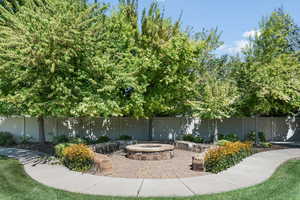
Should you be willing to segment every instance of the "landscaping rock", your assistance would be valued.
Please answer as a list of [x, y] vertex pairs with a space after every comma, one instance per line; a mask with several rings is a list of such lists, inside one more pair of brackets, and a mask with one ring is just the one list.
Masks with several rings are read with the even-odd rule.
[[105, 155], [101, 154], [95, 153], [94, 162], [94, 170], [96, 175], [111, 175], [113, 173], [112, 162], [110, 158]]
[[212, 145], [206, 144], [202, 144], [196, 143], [185, 141], [176, 141], [175, 144], [175, 148], [178, 149], [190, 151], [198, 153], [200, 153], [204, 152], [208, 149], [212, 147]]
[[205, 171], [204, 162], [204, 160], [203, 159], [196, 156], [193, 156], [192, 161], [192, 170], [197, 171]]

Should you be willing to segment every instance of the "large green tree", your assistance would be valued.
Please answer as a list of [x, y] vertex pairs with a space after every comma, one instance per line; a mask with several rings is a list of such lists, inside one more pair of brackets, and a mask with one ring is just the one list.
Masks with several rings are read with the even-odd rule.
[[299, 49], [299, 37], [300, 39], [299, 29], [290, 16], [286, 14], [280, 9], [273, 12], [270, 17], [263, 19], [260, 25], [259, 32], [254, 38], [250, 39], [250, 46], [244, 51], [245, 57], [245, 62], [238, 69], [236, 75], [240, 89], [243, 94], [242, 111], [245, 115], [283, 115], [295, 113], [300, 109], [300, 74]]
[[0, 23], [0, 102], [15, 109], [9, 112], [38, 117], [39, 125], [40, 140], [45, 142], [44, 125], [44, 117], [51, 116], [102, 116], [106, 117], [117, 116], [128, 116], [149, 118], [159, 115], [172, 115], [192, 110], [188, 101], [194, 98], [199, 84], [198, 78], [203, 69], [202, 63], [198, 62], [200, 55], [213, 49], [208, 47], [212, 41], [209, 36], [204, 40], [194, 40], [190, 38], [188, 33], [181, 31], [180, 21], [173, 22], [164, 17], [156, 2], [139, 17], [136, 0], [120, 1], [118, 9], [106, 12], [108, 6], [101, 4], [89, 5], [81, 0], [28, 0], [24, 6], [18, 8], [18, 13], [11, 12], [4, 7], [0, 7], [1, 16]]
[[[95, 45], [97, 41], [97, 35], [101, 25], [101, 21], [104, 17], [103, 11], [105, 7], [97, 8], [96, 6], [90, 7], [86, 6], [82, 1], [76, 0], [57, 1], [29, 0], [25, 6], [20, 7], [17, 13], [13, 13], [9, 11], [4, 7], [0, 7], [1, 16], [0, 21], [0, 91], [1, 101], [14, 107], [18, 114], [23, 114], [37, 117], [39, 122], [40, 141], [45, 142], [44, 125], [44, 116], [73, 116], [94, 114], [95, 111], [87, 109], [94, 106], [103, 111], [110, 107], [113, 113], [115, 111], [113, 104], [104, 96], [102, 102], [94, 102], [95, 94], [96, 90], [105, 90], [117, 80], [103, 79], [98, 78], [109, 74], [114, 74], [108, 65], [102, 68], [97, 67], [105, 61], [98, 61], [93, 54], [100, 48], [95, 49]], [[107, 74], [102, 73], [108, 70]]]

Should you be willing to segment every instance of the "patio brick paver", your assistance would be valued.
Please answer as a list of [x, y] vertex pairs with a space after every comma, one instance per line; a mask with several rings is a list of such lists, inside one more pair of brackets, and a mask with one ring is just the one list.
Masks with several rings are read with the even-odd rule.
[[288, 160], [300, 157], [300, 149], [289, 149], [269, 151], [256, 154], [244, 160], [239, 164], [225, 171], [218, 174], [186, 178], [168, 179], [135, 179], [95, 176], [71, 171], [64, 167], [59, 165], [42, 164], [37, 162], [37, 158], [44, 155], [38, 153], [25, 150], [0, 148], [0, 154], [19, 159], [24, 164], [24, 168], [28, 175], [37, 181], [41, 183], [55, 188], [73, 192], [98, 195], [119, 196], [138, 196], [142, 197], [173, 196], [190, 196], [199, 194], [209, 194], [223, 192], [251, 186], [262, 182], [269, 178], [281, 164]]

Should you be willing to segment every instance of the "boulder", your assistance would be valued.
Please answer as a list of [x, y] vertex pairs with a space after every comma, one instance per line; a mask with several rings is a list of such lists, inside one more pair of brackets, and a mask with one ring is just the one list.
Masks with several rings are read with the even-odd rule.
[[205, 171], [204, 162], [204, 160], [203, 159], [198, 157], [199, 156], [194, 156], [192, 159], [192, 170], [197, 171]]
[[94, 170], [96, 175], [111, 175], [113, 172], [112, 163], [111, 159], [107, 156], [102, 154], [95, 153], [94, 162]]

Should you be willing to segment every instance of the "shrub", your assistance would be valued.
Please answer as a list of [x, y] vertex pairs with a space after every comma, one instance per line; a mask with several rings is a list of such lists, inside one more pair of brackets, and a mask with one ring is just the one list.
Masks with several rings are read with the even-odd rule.
[[194, 138], [195, 137], [191, 134], [186, 134], [182, 136], [182, 140], [185, 141], [193, 142]]
[[247, 135], [247, 140], [250, 141], [255, 142], [256, 140], [256, 132], [254, 131], [250, 131]]
[[121, 135], [119, 138], [119, 140], [132, 140], [132, 136], [125, 135]]
[[204, 141], [204, 139], [202, 137], [198, 136], [194, 136], [191, 134], [187, 134], [182, 136], [182, 140], [196, 143], [203, 143]]
[[96, 141], [96, 143], [103, 143], [111, 141], [109, 140], [111, 139], [107, 136], [100, 136]]
[[72, 137], [65, 135], [59, 135], [61, 136], [57, 136], [53, 138], [53, 143], [56, 144], [65, 143], [80, 144], [87, 144], [87, 140], [84, 138], [76, 137]]
[[3, 146], [8, 146], [16, 144], [15, 140], [12, 134], [8, 132], [0, 132], [0, 145]]
[[70, 140], [67, 142], [74, 144], [87, 144], [87, 141], [85, 139], [76, 137], [72, 137], [68, 139]]
[[203, 138], [199, 136], [195, 136], [193, 140], [194, 143], [204, 143], [204, 139]]
[[233, 133], [229, 134], [224, 137], [224, 141], [225, 140], [232, 142], [235, 142], [239, 140], [238, 137], [238, 135]]
[[231, 142], [227, 140], [222, 139], [224, 140], [219, 140], [217, 143], [218, 146], [226, 146], [224, 145]]
[[87, 146], [83, 144], [75, 144], [65, 148], [63, 151], [63, 162], [65, 165], [67, 167], [72, 170], [77, 171], [83, 172], [88, 170], [92, 167], [93, 163], [94, 154], [92, 150]]
[[56, 144], [65, 143], [69, 143], [69, 138], [70, 140], [69, 136], [65, 135], [61, 135], [53, 137], [53, 143]]
[[204, 163], [206, 171], [214, 173], [218, 173], [238, 163], [245, 158], [251, 155], [252, 153], [252, 143], [233, 142], [229, 142], [224, 144], [224, 146], [221, 146], [210, 150], [205, 154]]
[[91, 145], [92, 144], [96, 144], [97, 142], [97, 138], [94, 136], [84, 136], [82, 139], [87, 143], [85, 144]]
[[265, 133], [263, 132], [258, 132], [258, 135], [259, 141], [265, 143], [266, 141]]
[[223, 134], [219, 134], [218, 137], [219, 140], [225, 140], [225, 135]]
[[66, 143], [59, 143], [61, 144], [57, 144], [54, 148], [56, 158], [57, 156], [59, 159], [63, 159], [63, 153], [65, 148], [70, 146], [74, 144]]

